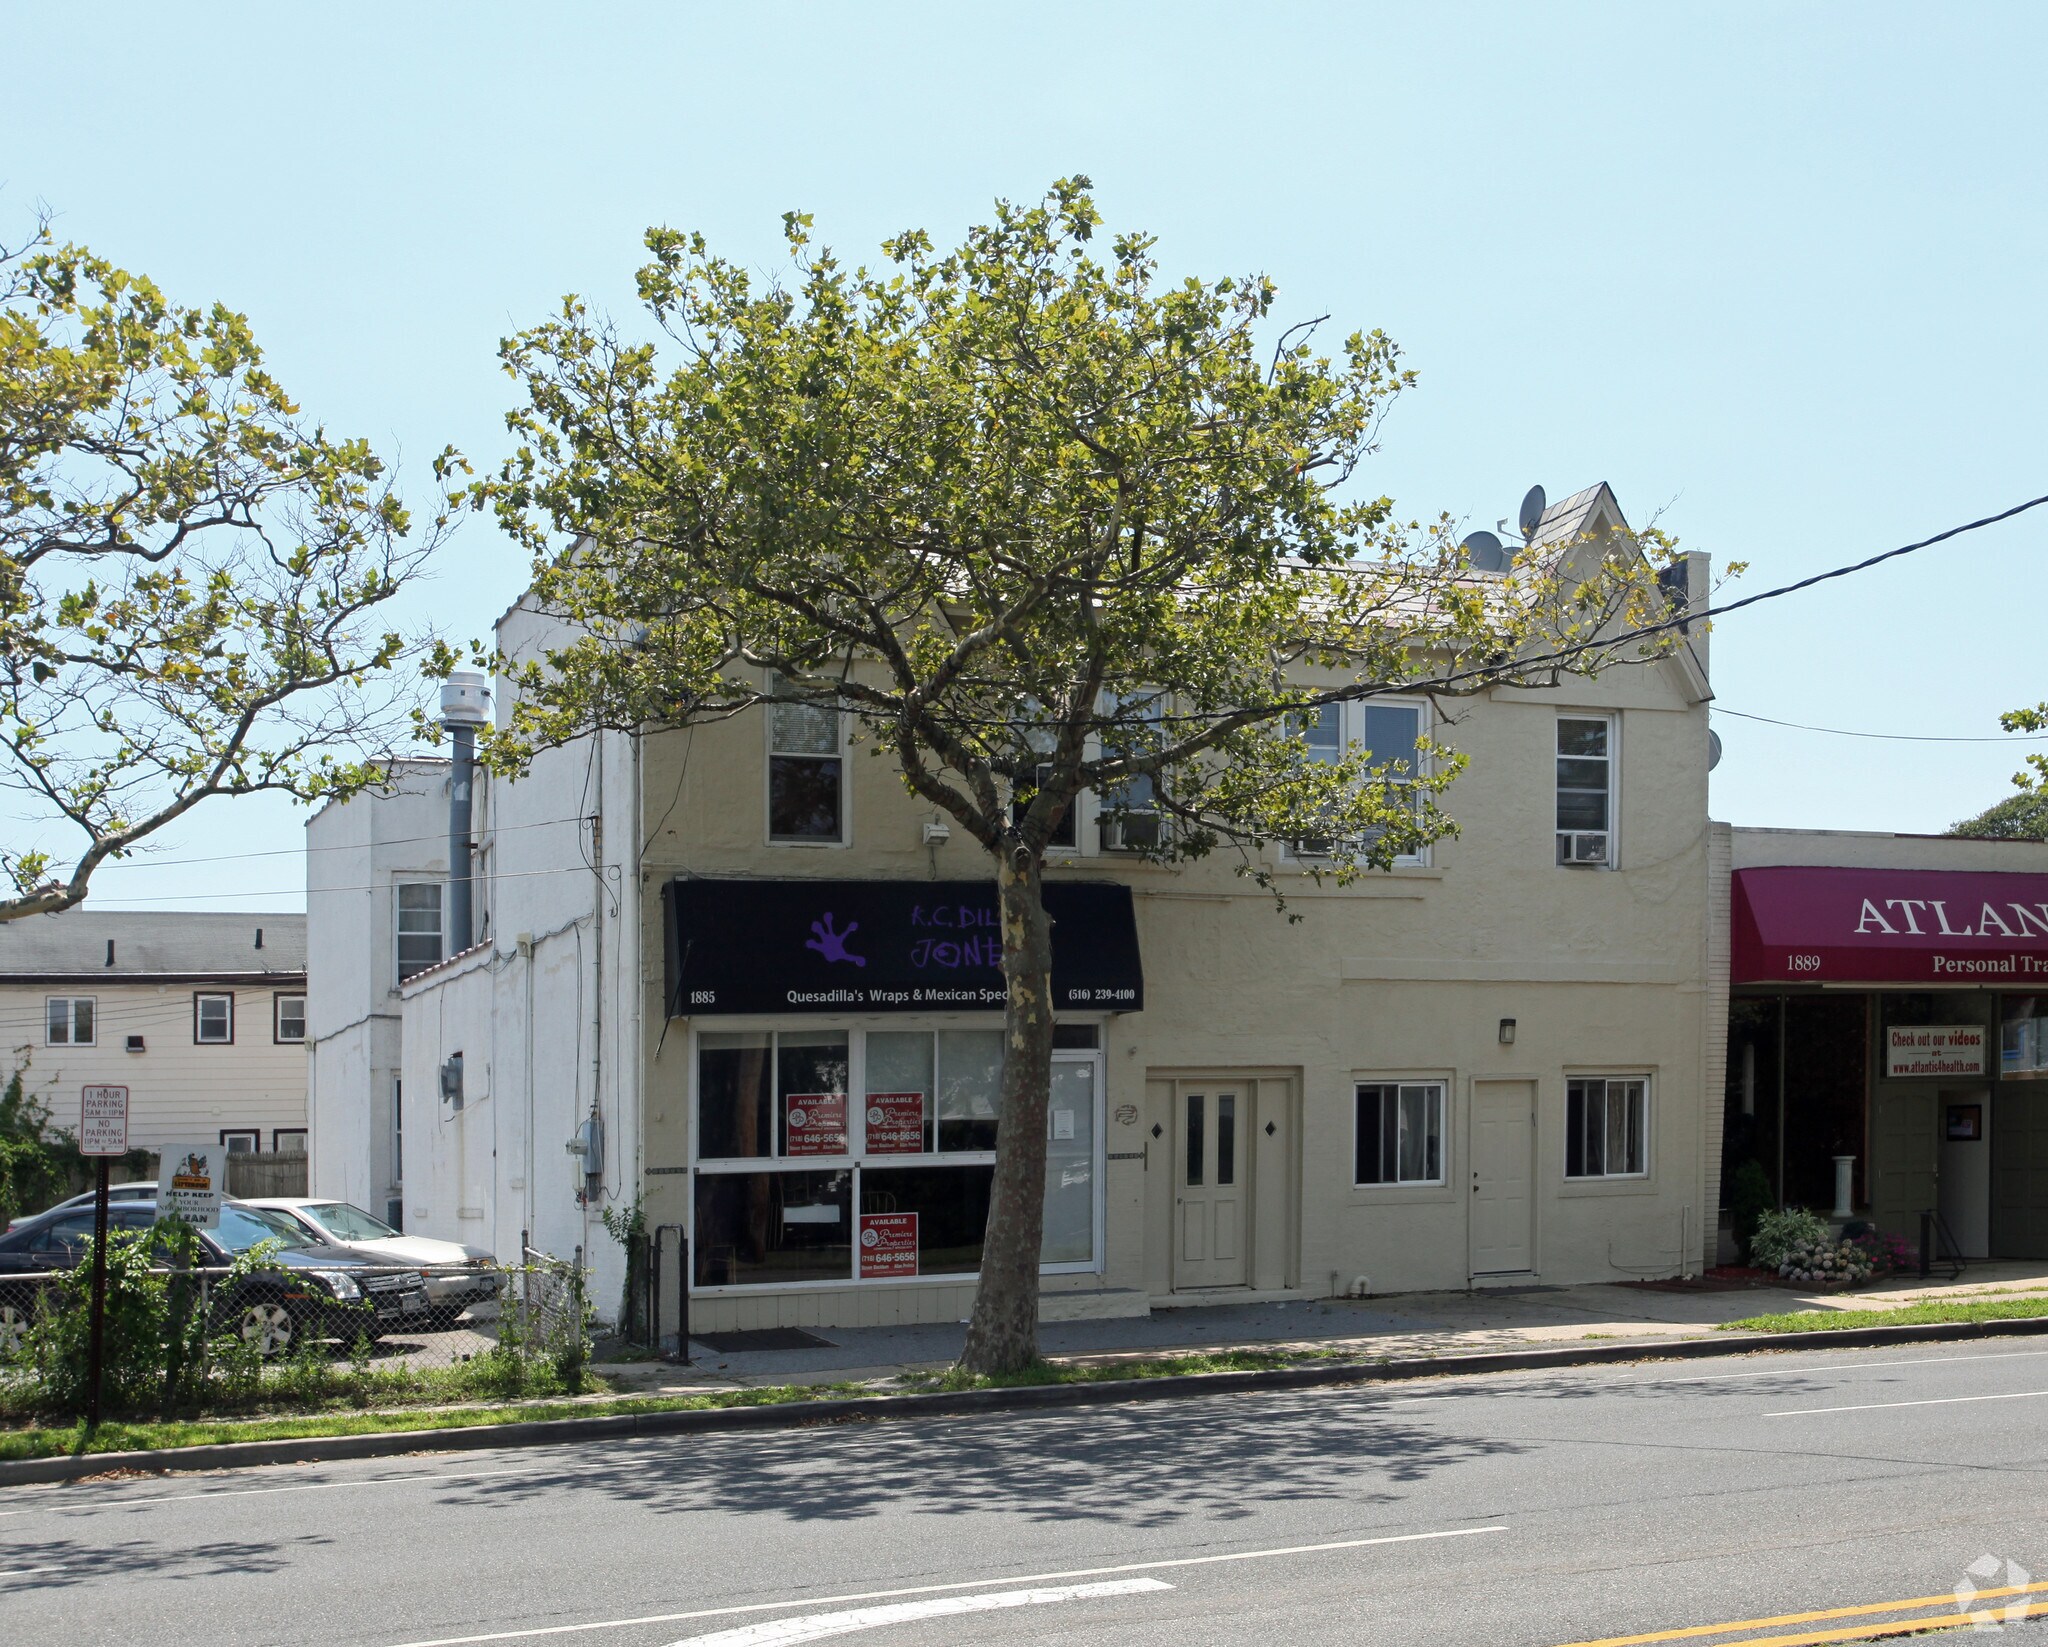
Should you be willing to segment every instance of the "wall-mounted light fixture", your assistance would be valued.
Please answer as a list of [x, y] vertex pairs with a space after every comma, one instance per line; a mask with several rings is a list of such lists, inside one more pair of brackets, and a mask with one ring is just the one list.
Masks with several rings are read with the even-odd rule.
[[1514, 1018], [1504, 1018], [1498, 1021], [1498, 1043], [1505, 1046], [1514, 1045], [1516, 1040], [1517, 1022]]

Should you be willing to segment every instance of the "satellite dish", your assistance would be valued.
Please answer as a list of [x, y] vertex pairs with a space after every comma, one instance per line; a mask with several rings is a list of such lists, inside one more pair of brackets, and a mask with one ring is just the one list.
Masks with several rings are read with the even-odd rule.
[[1473, 570], [1489, 572], [1505, 572], [1510, 564], [1510, 557], [1500, 538], [1493, 532], [1482, 530], [1469, 535], [1460, 543]]
[[1709, 729], [1707, 770], [1711, 771], [1717, 767], [1721, 759], [1723, 751], [1722, 741], [1716, 732]]
[[1532, 486], [1522, 501], [1519, 512], [1519, 525], [1525, 539], [1533, 537], [1547, 504], [1546, 493], [1541, 485]]

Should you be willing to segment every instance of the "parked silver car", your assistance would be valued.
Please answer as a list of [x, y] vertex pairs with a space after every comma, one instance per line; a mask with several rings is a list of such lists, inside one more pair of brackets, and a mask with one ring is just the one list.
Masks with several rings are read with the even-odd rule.
[[[153, 1203], [157, 1197], [156, 1181], [115, 1183], [110, 1186], [109, 1197], [110, 1205], [145, 1202]], [[24, 1213], [12, 1219], [7, 1226], [7, 1231], [11, 1232], [45, 1213], [74, 1210], [81, 1207], [92, 1207], [95, 1200], [95, 1191], [86, 1191], [45, 1209], [39, 1213]]]
[[463, 1309], [498, 1297], [501, 1280], [495, 1257], [485, 1249], [426, 1237], [405, 1235], [364, 1210], [344, 1201], [311, 1197], [259, 1197], [246, 1204], [286, 1216], [304, 1228], [311, 1239], [376, 1264], [408, 1266], [422, 1271], [435, 1316], [449, 1325]]

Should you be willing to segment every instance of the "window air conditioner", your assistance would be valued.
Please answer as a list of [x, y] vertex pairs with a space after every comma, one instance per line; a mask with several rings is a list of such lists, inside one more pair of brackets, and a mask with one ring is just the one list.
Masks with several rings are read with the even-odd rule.
[[1157, 812], [1133, 812], [1121, 815], [1105, 814], [1098, 819], [1101, 848], [1105, 851], [1137, 851], [1157, 849], [1161, 838], [1161, 821]]
[[1559, 863], [1569, 866], [1605, 866], [1608, 862], [1608, 839], [1606, 833], [1594, 832], [1561, 833], [1558, 837]]

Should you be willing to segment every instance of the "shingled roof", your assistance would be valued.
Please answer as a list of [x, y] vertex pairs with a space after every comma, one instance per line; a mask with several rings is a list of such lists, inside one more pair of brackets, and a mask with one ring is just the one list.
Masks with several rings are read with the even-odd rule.
[[307, 964], [306, 916], [302, 913], [76, 910], [0, 923], [0, 980], [104, 978], [108, 979], [252, 980], [303, 978]]

